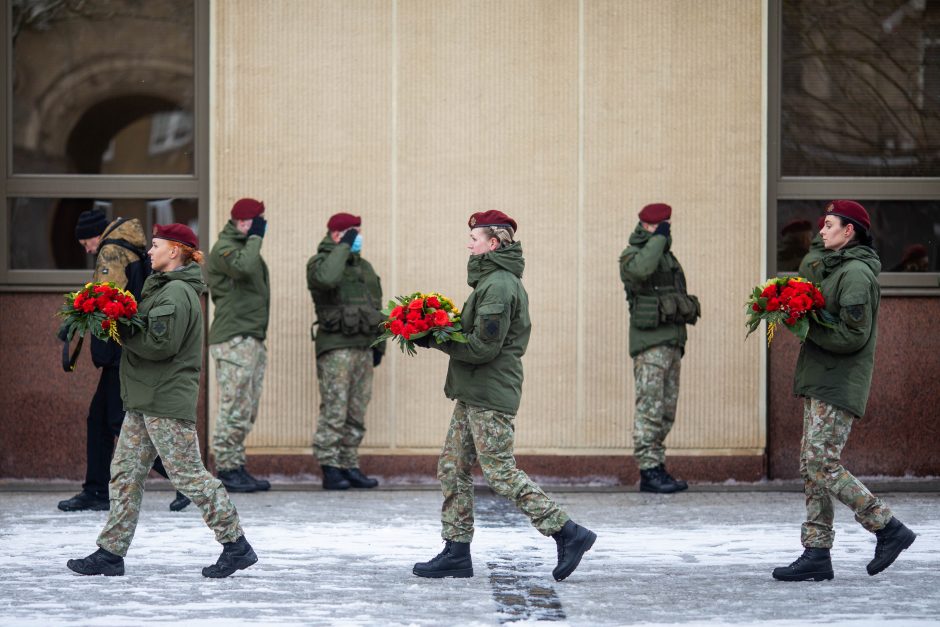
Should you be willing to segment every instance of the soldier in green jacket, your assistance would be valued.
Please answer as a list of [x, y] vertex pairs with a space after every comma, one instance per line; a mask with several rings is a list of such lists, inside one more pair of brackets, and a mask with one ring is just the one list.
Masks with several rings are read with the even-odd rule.
[[108, 521], [98, 537], [98, 550], [85, 558], [67, 561], [67, 566], [75, 572], [85, 575], [124, 575], [124, 559], [136, 530], [146, 477], [157, 454], [161, 457], [174, 487], [192, 500], [201, 510], [205, 521], [224, 548], [216, 563], [203, 569], [203, 576], [215, 578], [225, 577], [256, 562], [257, 557], [244, 536], [237, 513], [222, 484], [205, 469], [200, 457], [195, 420], [202, 360], [203, 320], [200, 296], [205, 290], [199, 265], [202, 259], [196, 235], [184, 224], [156, 225], [149, 254], [154, 272], [145, 282], [138, 312], [145, 322], [145, 329], [124, 339], [120, 373], [122, 398], [127, 412], [114, 455], [109, 492], [111, 505]]
[[891, 565], [901, 552], [912, 544], [916, 535], [894, 517], [890, 509], [861, 482], [841, 465], [840, 458], [854, 421], [865, 413], [873, 373], [880, 291], [877, 279], [881, 266], [877, 253], [871, 248], [870, 219], [864, 207], [852, 200], [837, 200], [827, 204], [821, 235], [826, 253], [808, 263], [810, 275], [821, 279], [821, 291], [826, 300], [824, 316], [830, 324], [821, 325], [811, 320], [809, 333], [801, 348], [794, 379], [794, 393], [804, 399], [803, 433], [801, 443], [800, 473], [803, 477], [807, 517], [800, 530], [804, 553], [789, 566], [774, 569], [772, 577], [783, 581], [828, 580], [833, 578], [830, 551], [834, 538], [832, 497], [853, 509], [856, 521], [877, 537], [874, 559], [867, 565], [868, 575], [875, 575]]
[[266, 231], [265, 208], [262, 202], [245, 197], [233, 204], [230, 219], [223, 228], [208, 257], [207, 277], [214, 308], [214, 316], [208, 339], [210, 354], [216, 363], [216, 375], [220, 393], [219, 410], [215, 424], [211, 448], [219, 478], [230, 492], [249, 492], [269, 490], [270, 482], [253, 477], [246, 469], [245, 440], [256, 422], [267, 357], [264, 343], [269, 320], [270, 292], [268, 268], [260, 252]]
[[[520, 243], [513, 241], [517, 223], [499, 210], [474, 213], [469, 220], [470, 234], [468, 270], [468, 283], [473, 289], [461, 312], [461, 324], [468, 343], [451, 342], [433, 345], [450, 356], [444, 394], [456, 403], [438, 466], [444, 500], [441, 517], [445, 549], [428, 562], [414, 564], [413, 573], [420, 577], [473, 577], [470, 545], [474, 532], [472, 467], [478, 461], [486, 482], [498, 494], [511, 499], [541, 533], [555, 538], [559, 560], [553, 571], [555, 580], [563, 580], [576, 569], [584, 553], [593, 546], [597, 535], [573, 521], [526, 473], [516, 467], [513, 455], [514, 419], [520, 403], [523, 378], [522, 357], [526, 350], [531, 329], [527, 294], [521, 282], [524, 264]], [[432, 346], [429, 335], [415, 342], [425, 348]]]
[[671, 250], [670, 222], [672, 209], [668, 204], [656, 203], [645, 206], [639, 213], [639, 222], [629, 240], [629, 245], [619, 257], [620, 273], [630, 311], [629, 352], [634, 361], [635, 390], [634, 453], [640, 472], [640, 490], [657, 493], [672, 493], [687, 489], [687, 482], [674, 478], [665, 468], [665, 440], [675, 421], [679, 389], [680, 366], [687, 338], [686, 324], [695, 324], [700, 315], [700, 307], [697, 297], [687, 294], [685, 276], [681, 266]]
[[307, 264], [307, 284], [315, 306], [317, 320], [310, 332], [315, 342], [320, 399], [320, 410], [314, 442], [314, 451], [322, 468], [324, 489], [372, 488], [378, 485], [378, 481], [363, 474], [359, 467], [358, 448], [366, 431], [364, 419], [372, 391], [373, 369], [380, 364], [385, 348], [384, 343], [375, 348], [369, 348], [379, 335], [379, 323], [384, 320], [381, 310], [382, 294], [380, 280], [370, 263], [360, 255], [363, 239], [361, 218], [347, 213], [336, 213], [327, 222], [328, 232]]

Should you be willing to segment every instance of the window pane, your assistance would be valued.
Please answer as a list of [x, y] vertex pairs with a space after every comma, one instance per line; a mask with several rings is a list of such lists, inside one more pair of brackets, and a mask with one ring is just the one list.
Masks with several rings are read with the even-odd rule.
[[10, 270], [90, 269], [94, 267], [94, 256], [86, 254], [75, 236], [75, 227], [80, 213], [96, 207], [104, 211], [110, 222], [120, 217], [140, 220], [149, 244], [153, 224], [177, 222], [189, 225], [198, 234], [198, 203], [196, 199], [150, 199], [24, 198], [9, 198], [8, 207]]
[[50, 2], [46, 0], [22, 0], [12, 4], [13, 90], [12, 108], [13, 168], [14, 173], [125, 174], [193, 174], [194, 14], [193, 0], [98, 0], [91, 2]]
[[[940, 201], [875, 201], [867, 200], [862, 202], [871, 217], [874, 246], [878, 252], [882, 263], [882, 272], [940, 272]], [[777, 221], [777, 272], [795, 272], [809, 245], [810, 238], [817, 232], [817, 222], [829, 200], [778, 200]]]
[[781, 175], [786, 176], [856, 176], [915, 177], [940, 176], [940, 0], [786, 0], [782, 5], [781, 148]]

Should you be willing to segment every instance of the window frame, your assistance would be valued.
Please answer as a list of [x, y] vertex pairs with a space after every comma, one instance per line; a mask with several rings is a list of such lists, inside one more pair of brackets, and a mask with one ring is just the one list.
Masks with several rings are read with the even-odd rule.
[[[768, 75], [767, 198], [767, 230], [766, 234], [767, 266], [775, 274], [789, 274], [776, 272], [777, 248], [777, 204], [780, 199], [797, 200], [804, 199], [809, 200], [849, 198], [861, 201], [870, 200], [894, 200], [901, 201], [940, 200], [940, 177], [781, 177], [781, 154], [782, 52], [783, 0], [771, 0], [768, 4]], [[940, 272], [918, 273], [882, 272], [878, 278], [884, 295], [929, 296], [940, 296]]]
[[200, 242], [208, 242], [209, 200], [209, 156], [210, 122], [209, 115], [210, 13], [209, 0], [194, 0], [194, 64], [193, 71], [194, 91], [193, 124], [194, 128], [193, 173], [185, 175], [13, 174], [11, 131], [12, 127], [12, 83], [13, 55], [11, 31], [12, 3], [5, 2], [0, 14], [0, 31], [4, 48], [4, 78], [0, 95], [0, 201], [3, 207], [0, 213], [0, 291], [54, 292], [72, 289], [75, 285], [90, 280], [91, 270], [10, 270], [9, 221], [9, 199], [15, 197], [60, 198], [129, 198], [147, 200], [158, 198], [193, 198], [197, 200]]

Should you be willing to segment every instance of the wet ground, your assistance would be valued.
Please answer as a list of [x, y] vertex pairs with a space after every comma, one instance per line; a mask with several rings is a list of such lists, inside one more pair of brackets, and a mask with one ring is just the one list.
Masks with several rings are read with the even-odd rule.
[[577, 521], [596, 531], [599, 540], [570, 579], [556, 583], [550, 575], [555, 563], [555, 542], [538, 534], [508, 502], [483, 491], [477, 496], [477, 531], [472, 547], [475, 577], [468, 579], [425, 580], [411, 575], [412, 563], [432, 558], [442, 547], [439, 522], [440, 494], [430, 489], [385, 489], [340, 493], [278, 485], [270, 493], [233, 495], [247, 536], [260, 558], [258, 564], [223, 581], [202, 578], [201, 567], [214, 562], [220, 550], [195, 507], [174, 514], [166, 508], [172, 496], [164, 482], [154, 482], [147, 492], [137, 535], [126, 559], [125, 577], [79, 577], [64, 567], [67, 559], [91, 554], [107, 512], [65, 513], [56, 510], [57, 501], [74, 493], [70, 486], [0, 484], [0, 625], [276, 624], [281, 625], [486, 625], [547, 621], [574, 625], [806, 625], [940, 624], [940, 491], [881, 493], [897, 516], [920, 535], [915, 544], [886, 572], [870, 578], [864, 568], [873, 555], [874, 537], [855, 523], [848, 509], [837, 505], [834, 581], [814, 583], [781, 583], [770, 578], [772, 567], [789, 563], [800, 554], [801, 493], [744, 486], [706, 490], [695, 486], [685, 494], [662, 496], [623, 491], [549, 490]]

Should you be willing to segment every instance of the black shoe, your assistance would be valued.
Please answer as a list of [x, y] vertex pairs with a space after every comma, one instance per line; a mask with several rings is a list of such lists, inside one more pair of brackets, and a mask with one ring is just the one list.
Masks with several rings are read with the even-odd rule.
[[84, 558], [71, 560], [67, 560], [67, 567], [78, 574], [87, 575], [122, 576], [125, 574], [124, 563], [123, 557], [109, 552], [100, 547], [97, 551]]
[[830, 550], [826, 548], [805, 548], [804, 553], [788, 566], [775, 568], [772, 573], [773, 578], [782, 581], [804, 581], [811, 580], [815, 581], [832, 580], [834, 576], [830, 556]]
[[323, 477], [322, 484], [324, 490], [345, 490], [351, 487], [350, 481], [346, 479], [344, 472], [339, 468], [331, 466], [321, 466]]
[[223, 543], [223, 551], [215, 564], [202, 569], [203, 576], [210, 578], [226, 578], [236, 571], [247, 568], [258, 561], [257, 556], [248, 542], [244, 535], [234, 542]]
[[660, 464], [659, 467], [660, 473], [664, 478], [667, 482], [671, 482], [675, 484], [679, 488], [675, 491], [680, 491], [688, 489], [688, 484], [685, 480], [675, 479], [666, 469], [664, 464]]
[[341, 469], [342, 474], [353, 488], [373, 488], [377, 486], [379, 482], [375, 479], [364, 475], [359, 468]]
[[910, 547], [917, 535], [895, 518], [893, 517], [885, 527], [875, 532], [877, 540], [874, 558], [867, 566], [867, 573], [872, 576], [884, 570], [894, 562], [902, 551]]
[[87, 491], [83, 491], [69, 499], [58, 502], [58, 509], [65, 511], [84, 511], [88, 510], [95, 511], [109, 511], [110, 505], [109, 499], [107, 495], [101, 496]]
[[257, 491], [257, 485], [246, 476], [238, 468], [233, 470], [219, 470], [218, 477], [228, 492], [239, 493], [245, 493]]
[[470, 551], [470, 543], [464, 543], [447, 540], [443, 551], [428, 562], [416, 563], [413, 568], [413, 574], [420, 577], [431, 578], [443, 578], [447, 577], [466, 578], [474, 576]]
[[271, 484], [268, 480], [259, 479], [251, 475], [244, 466], [241, 466], [239, 470], [248, 480], [256, 485], [256, 491], [266, 491], [271, 488]]
[[180, 511], [186, 508], [191, 502], [189, 498], [180, 492], [176, 490], [176, 495], [174, 500], [170, 503], [169, 507], [170, 511]]
[[552, 535], [557, 545], [557, 564], [552, 573], [556, 581], [561, 581], [568, 577], [578, 566], [584, 553], [591, 549], [596, 540], [596, 534], [568, 519], [561, 530]]
[[674, 493], [682, 490], [683, 488], [668, 476], [657, 466], [652, 468], [640, 470], [640, 491], [664, 494]]

